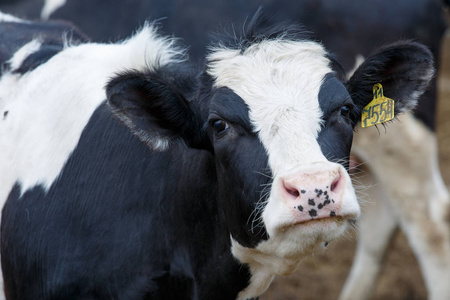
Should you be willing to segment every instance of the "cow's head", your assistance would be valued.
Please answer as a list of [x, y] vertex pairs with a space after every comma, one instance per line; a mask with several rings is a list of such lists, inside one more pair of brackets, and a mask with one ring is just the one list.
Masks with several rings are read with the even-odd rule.
[[341, 69], [320, 44], [308, 39], [300, 27], [285, 23], [272, 24], [264, 15], [259, 14], [250, 22], [244, 37], [223, 39], [210, 50], [205, 71], [200, 75], [198, 86], [185, 89], [186, 81], [178, 81], [175, 74], [155, 71], [126, 73], [113, 79], [107, 87], [108, 99], [116, 113], [140, 138], [157, 151], [165, 151], [173, 143], [184, 143], [190, 147], [207, 149], [215, 159], [219, 190], [219, 206], [225, 214], [232, 241], [232, 252], [241, 262], [248, 263], [252, 272], [264, 270], [271, 274], [284, 274], [293, 270], [304, 255], [320, 244], [325, 245], [343, 233], [348, 225], [359, 217], [360, 209], [346, 168], [351, 148], [353, 129], [360, 119], [363, 107], [371, 101], [373, 84], [382, 83], [386, 96], [395, 100], [395, 113], [410, 109], [424, 90], [433, 74], [432, 59], [428, 50], [416, 43], [404, 42], [382, 48], [369, 57], [348, 82], [342, 82]]

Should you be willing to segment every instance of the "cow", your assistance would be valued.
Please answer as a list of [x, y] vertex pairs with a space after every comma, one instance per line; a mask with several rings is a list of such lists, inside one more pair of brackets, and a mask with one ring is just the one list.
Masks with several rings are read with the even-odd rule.
[[[385, 95], [396, 101], [390, 112], [397, 114], [411, 110], [434, 75], [432, 54], [424, 45], [408, 41], [394, 43], [375, 50], [347, 82], [338, 62], [297, 23], [278, 19], [260, 9], [247, 24], [243, 33], [222, 34], [212, 43], [204, 64], [191, 65], [174, 39], [159, 35], [153, 25], [146, 24], [134, 37], [117, 44], [84, 43], [67, 46], [37, 66], [30, 61], [40, 50], [40, 39], [28, 42], [11, 57], [0, 80], [1, 111], [0, 136], [2, 181], [0, 197], [4, 203], [1, 222], [1, 258], [6, 299], [250, 299], [259, 297], [268, 287], [275, 276], [288, 274], [295, 270], [301, 259], [319, 247], [324, 247], [344, 233], [359, 217], [360, 209], [348, 172], [348, 163], [354, 128], [360, 122], [363, 108], [372, 101], [374, 86], [382, 85]], [[26, 62], [34, 68], [21, 68]]]
[[[385, 253], [394, 232], [398, 227], [404, 232], [419, 262], [430, 299], [450, 299], [450, 202], [450, 198], [439, 171], [435, 130], [437, 81], [435, 76], [413, 112], [400, 117], [401, 121], [394, 123], [386, 135], [373, 128], [358, 129], [353, 146], [353, 156], [362, 166], [364, 173], [354, 175], [356, 181], [367, 185], [366, 198], [369, 203], [363, 207], [363, 216], [358, 225], [358, 242], [357, 251], [350, 275], [341, 294], [340, 299], [368, 299], [372, 295], [377, 277], [382, 266]], [[442, 2], [448, 7], [448, 1], [435, 0], [401, 1], [390, 2], [381, 0], [361, 1], [346, 0], [342, 1], [323, 0], [281, 1], [271, 1], [271, 10], [287, 13], [307, 26], [324, 45], [334, 53], [348, 75], [352, 73], [355, 67], [365, 59], [375, 47], [401, 39], [414, 39], [428, 46], [435, 58], [435, 67], [439, 68], [440, 46], [446, 27]], [[47, 7], [53, 7], [53, 11], [41, 12], [44, 18], [68, 19], [80, 25], [97, 40], [108, 40], [122, 38], [147, 18], [167, 18], [160, 20], [167, 32], [182, 37], [190, 46], [190, 55], [195, 58], [203, 57], [207, 40], [206, 30], [231, 21], [238, 24], [234, 28], [241, 28], [242, 19], [264, 1], [190, 1], [164, 0], [118, 1], [116, 5], [99, 1], [94, 4], [85, 3], [80, 0], [68, 0], [61, 6], [50, 5], [53, 1], [46, 1]], [[93, 5], [110, 8], [106, 12], [102, 9], [105, 18], [117, 20], [113, 24], [106, 22], [98, 24], [96, 10]], [[116, 14], [112, 17], [105, 17], [117, 10], [130, 12], [130, 14]], [[127, 5], [133, 9], [126, 9]]]
[[[450, 235], [448, 231], [449, 197], [439, 172], [436, 149], [437, 141], [435, 136], [436, 78], [432, 78], [429, 89], [423, 94], [413, 115], [399, 117], [403, 120], [393, 124], [389, 134], [380, 136], [385, 142], [379, 142], [378, 130], [359, 129], [353, 144], [353, 154], [356, 159], [364, 162], [364, 176], [354, 175], [357, 181], [366, 183], [370, 188], [366, 191], [369, 204], [364, 207], [363, 217], [359, 222], [358, 250], [351, 274], [340, 299], [367, 299], [372, 293], [376, 277], [382, 265], [384, 255], [394, 230], [399, 227], [405, 232], [421, 266], [430, 298], [435, 299], [450, 298], [450, 292], [448, 287], [450, 264]], [[355, 63], [365, 58], [375, 46], [402, 38], [416, 39], [429, 47], [435, 58], [435, 66], [439, 67], [439, 55], [440, 43], [445, 27], [440, 0], [402, 1], [390, 2], [374, 0], [357, 3], [353, 1], [336, 2], [330, 1], [302, 0], [302, 1], [275, 2], [276, 9], [283, 9], [307, 25], [337, 57], [347, 73], [351, 73]], [[193, 3], [175, 0], [115, 1], [88, 3], [81, 1], [29, 1], [23, 0], [16, 4], [0, 3], [0, 8], [32, 17], [69, 19], [79, 24], [97, 40], [106, 41], [122, 38], [133, 31], [148, 17], [156, 18], [169, 17], [161, 20], [165, 31], [180, 36], [190, 45], [190, 55], [197, 58], [204, 55], [206, 40], [205, 29], [230, 20], [238, 23], [253, 9], [259, 5], [261, 1], [238, 2], [234, 1], [197, 1]], [[106, 21], [114, 18], [114, 22], [98, 22], [98, 10]], [[417, 141], [428, 141], [419, 148]], [[412, 187], [418, 189], [411, 198]]]
[[[342, 291], [340, 299], [368, 299], [373, 293], [377, 277], [383, 264], [383, 259], [394, 232], [399, 228], [404, 232], [419, 262], [430, 299], [450, 299], [450, 197], [440, 174], [437, 155], [436, 120], [437, 98], [436, 100], [437, 80], [435, 76], [413, 112], [400, 117], [401, 121], [394, 123], [386, 135], [373, 128], [363, 129], [358, 127], [353, 144], [353, 156], [364, 172], [354, 175], [355, 181], [363, 183], [368, 187], [365, 191], [367, 204], [363, 208], [363, 216], [358, 224], [358, 242], [357, 251], [350, 275]], [[447, 26], [444, 15], [442, 1], [448, 7], [448, 1], [434, 0], [421, 0], [415, 1], [403, 0], [392, 2], [380, 0], [360, 1], [346, 0], [342, 1], [324, 0], [280, 1], [271, 1], [271, 10], [284, 12], [305, 24], [326, 47], [335, 54], [348, 76], [358, 64], [366, 58], [374, 47], [401, 39], [414, 39], [428, 46], [435, 59], [435, 68], [439, 67], [441, 41]], [[167, 32], [182, 37], [190, 46], [190, 55], [196, 59], [205, 55], [207, 38], [206, 30], [228, 22], [242, 22], [252, 9], [265, 1], [198, 1], [194, 2], [171, 0], [120, 1], [116, 4], [108, 4], [109, 9], [105, 15], [114, 11], [129, 11], [134, 13], [104, 18], [118, 20], [112, 24], [105, 22], [98, 26], [96, 10], [93, 6], [106, 7], [102, 0], [90, 5], [81, 1], [67, 0], [64, 4], [57, 7], [47, 1], [47, 7], [53, 7], [52, 13], [43, 13], [44, 18], [68, 19], [79, 24], [97, 40], [108, 40], [120, 38], [130, 32], [148, 17], [165, 19], [161, 20]], [[240, 23], [234, 28], [242, 28]], [[127, 5], [133, 9], [125, 9]]]

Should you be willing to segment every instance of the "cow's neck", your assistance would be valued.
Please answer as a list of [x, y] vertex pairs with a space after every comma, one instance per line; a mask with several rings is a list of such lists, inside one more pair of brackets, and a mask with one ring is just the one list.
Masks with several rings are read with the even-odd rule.
[[[184, 174], [176, 187], [180, 192], [174, 191], [177, 196], [170, 205], [165, 202], [165, 206], [174, 208], [170, 220], [165, 220], [169, 233], [171, 224], [190, 224], [186, 226], [177, 228], [171, 235], [176, 235], [177, 238], [167, 237], [168, 245], [163, 246], [164, 249], [172, 249], [167, 257], [176, 257], [178, 261], [182, 261], [184, 275], [188, 280], [193, 279], [195, 287], [193, 289], [199, 299], [237, 299], [239, 293], [247, 287], [251, 276], [248, 266], [240, 263], [231, 253], [231, 238], [224, 214], [219, 208], [217, 196], [219, 193], [213, 156], [203, 150], [196, 150], [182, 146], [172, 145], [166, 157], [168, 161], [177, 161], [177, 170], [173, 170], [170, 176], [176, 176], [176, 173]], [[189, 219], [179, 220], [180, 217]], [[163, 184], [167, 185], [167, 179]]]

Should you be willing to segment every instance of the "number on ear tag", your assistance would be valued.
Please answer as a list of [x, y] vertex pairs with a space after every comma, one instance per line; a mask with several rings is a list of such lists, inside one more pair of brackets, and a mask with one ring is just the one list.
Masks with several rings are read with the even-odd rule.
[[361, 120], [363, 128], [386, 122], [394, 118], [394, 100], [384, 97], [382, 84], [378, 83], [373, 86], [373, 100], [366, 106], [364, 108], [362, 112], [362, 118]]

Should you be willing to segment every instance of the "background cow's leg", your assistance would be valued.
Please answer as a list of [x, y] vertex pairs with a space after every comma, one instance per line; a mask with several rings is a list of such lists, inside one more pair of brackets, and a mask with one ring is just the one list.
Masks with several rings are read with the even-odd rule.
[[444, 227], [442, 222], [436, 222], [432, 220], [423, 219], [421, 220], [415, 220], [411, 223], [405, 222], [403, 226], [405, 232], [417, 258], [421, 267], [426, 285], [429, 293], [429, 299], [450, 299], [450, 260], [449, 249], [450, 243], [448, 226]]
[[437, 158], [437, 144], [435, 135], [430, 135], [424, 140], [430, 147], [429, 151], [421, 153], [423, 156], [423, 161], [428, 163], [424, 165], [424, 172], [431, 175], [426, 182], [416, 183], [423, 186], [420, 196], [417, 200], [423, 201], [427, 206], [427, 213], [418, 213], [405, 207], [401, 212], [401, 227], [405, 233], [421, 267], [426, 285], [429, 292], [429, 299], [450, 299], [450, 206], [449, 195], [440, 175]]
[[[450, 239], [449, 202], [448, 193], [442, 181], [437, 162], [437, 145], [436, 136], [410, 115], [399, 116], [400, 121], [389, 125], [389, 134], [385, 134], [383, 128], [364, 130], [364, 135], [357, 135], [355, 139], [354, 152], [369, 164], [380, 185], [384, 188], [390, 200], [390, 206], [395, 215], [399, 218], [400, 226], [405, 233], [423, 271], [425, 282], [431, 299], [450, 299]], [[378, 142], [372, 142], [378, 137]]]
[[369, 299], [373, 292], [378, 274], [382, 265], [383, 258], [397, 224], [397, 220], [392, 211], [386, 195], [381, 185], [377, 184], [366, 167], [360, 167], [362, 173], [358, 176], [355, 185], [361, 185], [368, 187], [361, 192], [364, 194], [370, 195], [370, 199], [363, 195], [362, 212], [362, 216], [358, 223], [358, 243], [356, 255], [349, 275], [340, 296], [341, 300], [357, 300]]

